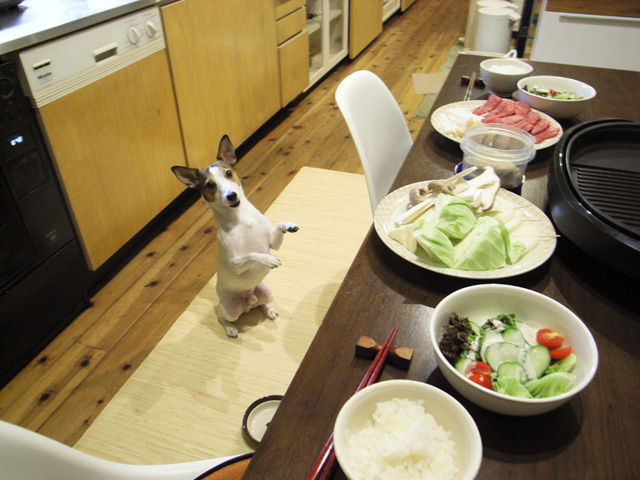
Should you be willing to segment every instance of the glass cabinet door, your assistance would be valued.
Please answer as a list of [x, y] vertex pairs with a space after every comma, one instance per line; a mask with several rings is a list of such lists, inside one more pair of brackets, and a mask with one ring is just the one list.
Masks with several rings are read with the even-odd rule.
[[309, 34], [309, 51], [310, 87], [327, 73], [348, 54], [348, 0], [308, 0], [306, 4], [307, 12], [307, 30]]

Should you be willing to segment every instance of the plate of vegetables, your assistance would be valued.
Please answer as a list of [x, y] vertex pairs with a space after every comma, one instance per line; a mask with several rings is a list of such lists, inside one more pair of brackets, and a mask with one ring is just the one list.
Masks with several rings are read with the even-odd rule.
[[[430, 182], [416, 182], [389, 193], [379, 204], [374, 215], [374, 226], [379, 237], [396, 254], [415, 265], [441, 274], [462, 278], [485, 279], [507, 278], [533, 270], [545, 262], [555, 250], [557, 236], [553, 226], [547, 216], [531, 202], [516, 194], [500, 188], [495, 197], [495, 208], [483, 212], [473, 211], [469, 212], [463, 202], [453, 198], [441, 198], [438, 212], [439, 218], [438, 222], [429, 217], [418, 219], [410, 226], [405, 228], [409, 236], [417, 239], [417, 247], [413, 249], [406, 241], [399, 241], [397, 221], [410, 209], [410, 191], [426, 186]], [[440, 230], [447, 231], [448, 241], [440, 234]], [[446, 222], [446, 228], [439, 228]], [[415, 228], [420, 227], [419, 233]]]

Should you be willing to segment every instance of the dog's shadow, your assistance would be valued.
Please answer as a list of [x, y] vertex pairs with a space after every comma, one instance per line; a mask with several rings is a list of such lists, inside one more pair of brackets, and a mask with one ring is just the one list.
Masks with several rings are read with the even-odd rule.
[[[206, 297], [207, 308], [191, 313], [189, 307], [183, 315], [198, 315], [197, 319], [179, 318], [166, 336], [156, 348], [164, 350], [156, 357], [162, 361], [154, 365], [151, 382], [158, 390], [152, 403], [145, 404], [139, 411], [149, 410], [165, 395], [175, 395], [175, 381], [168, 372], [182, 371], [179, 375], [189, 377], [187, 381], [181, 382], [181, 387], [192, 391], [192, 395], [198, 395], [207, 390], [207, 384], [221, 384], [224, 395], [232, 395], [243, 390], [243, 382], [247, 382], [246, 375], [238, 378], [235, 374], [240, 367], [240, 360], [246, 362], [245, 353], [255, 360], [255, 370], [259, 376], [264, 368], [260, 355], [270, 356], [277, 355], [286, 357], [286, 361], [299, 365], [324, 317], [330, 301], [318, 302], [319, 298], [332, 298], [341, 284], [333, 282], [318, 286], [294, 303], [292, 311], [288, 311], [284, 305], [278, 302], [277, 294], [272, 304], [280, 315], [274, 320], [267, 318], [259, 306], [243, 314], [234, 324], [238, 329], [238, 338], [228, 338], [223, 327], [218, 320], [216, 310], [218, 304], [217, 297], [213, 297], [215, 283], [213, 278], [201, 294]], [[282, 385], [282, 392], [264, 392], [265, 395], [284, 393], [288, 385]], [[198, 371], [199, 361], [203, 363], [204, 372]], [[304, 325], [296, 324], [297, 319], [303, 319]], [[198, 362], [194, 363], [193, 357], [197, 357]], [[246, 370], [246, 363], [241, 367]]]

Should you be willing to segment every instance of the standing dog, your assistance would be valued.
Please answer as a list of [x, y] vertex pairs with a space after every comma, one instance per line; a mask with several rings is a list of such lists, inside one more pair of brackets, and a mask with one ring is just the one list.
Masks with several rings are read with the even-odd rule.
[[218, 319], [223, 326], [228, 337], [235, 338], [239, 333], [234, 323], [241, 314], [259, 305], [269, 319], [275, 319], [278, 315], [276, 311], [267, 305], [274, 299], [270, 290], [263, 280], [270, 270], [277, 267], [281, 264], [280, 260], [270, 254], [270, 249], [279, 249], [285, 232], [296, 232], [298, 228], [297, 224], [286, 222], [278, 223], [274, 229], [271, 222], [250, 203], [244, 194], [240, 179], [234, 169], [237, 160], [234, 149], [227, 135], [220, 140], [217, 161], [201, 170], [175, 165], [172, 169], [177, 178], [189, 187], [199, 190], [205, 201], [211, 209], [218, 225], [217, 238], [219, 244], [217, 282], [216, 290], [220, 301], [217, 311]]

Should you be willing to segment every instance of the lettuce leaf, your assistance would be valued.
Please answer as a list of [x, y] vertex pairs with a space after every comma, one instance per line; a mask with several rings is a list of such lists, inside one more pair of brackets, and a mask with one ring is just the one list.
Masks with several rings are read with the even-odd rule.
[[492, 380], [492, 384], [495, 391], [504, 394], [517, 397], [526, 398], [533, 398], [529, 391], [518, 379], [499, 376]]
[[505, 246], [499, 223], [495, 218], [485, 216], [478, 219], [474, 228], [456, 247], [456, 258], [454, 264], [455, 268], [463, 270], [476, 271], [480, 271], [496, 269], [503, 267], [506, 263], [506, 257]]
[[534, 398], [544, 398], [556, 396], [567, 392], [570, 388], [576, 378], [576, 376], [570, 373], [564, 372], [555, 372], [534, 380], [530, 381], [525, 384], [526, 388]]
[[430, 221], [447, 235], [451, 240], [458, 240], [462, 239], [472, 230], [476, 223], [476, 218], [472, 207], [470, 204], [456, 196], [441, 193], [436, 197], [434, 214]]
[[448, 267], [452, 267], [454, 260], [454, 253], [453, 246], [449, 238], [440, 229], [428, 222], [421, 221], [414, 224], [420, 226], [413, 231], [417, 242], [426, 254], [429, 260]]

